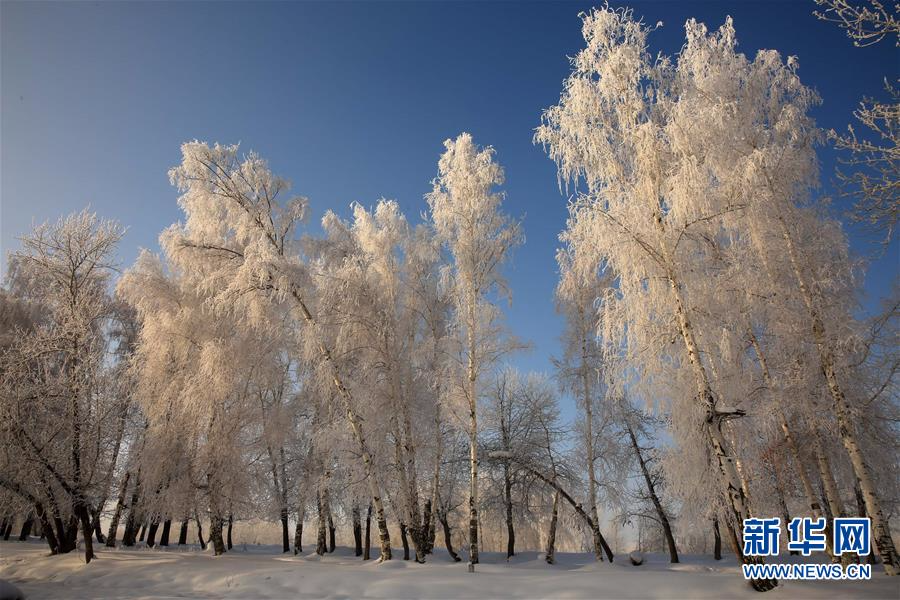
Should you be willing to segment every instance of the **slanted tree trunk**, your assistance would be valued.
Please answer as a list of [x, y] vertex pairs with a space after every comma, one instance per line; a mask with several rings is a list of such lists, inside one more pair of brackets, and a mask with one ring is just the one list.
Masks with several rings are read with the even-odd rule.
[[138, 537], [138, 541], [143, 542], [145, 539], [147, 531], [147, 527], [148, 525], [146, 521], [144, 521], [143, 523], [142, 521], [140, 532]]
[[816, 301], [822, 296], [817, 288], [812, 288], [807, 282], [793, 238], [783, 217], [779, 216], [783, 238], [786, 243], [793, 271], [810, 319], [811, 328], [820, 359], [822, 369], [833, 400], [833, 407], [839, 426], [839, 433], [863, 493], [867, 511], [872, 524], [872, 538], [883, 560], [885, 573], [890, 576], [900, 575], [900, 559], [891, 534], [889, 522], [885, 519], [878, 496], [876, 484], [857, 438], [856, 425], [851, 415], [851, 411], [838, 377], [835, 357], [832, 346], [827, 337], [825, 324], [820, 311], [821, 302]]
[[160, 541], [160, 546], [169, 546], [169, 542], [171, 527], [171, 519], [166, 518], [163, 524], [163, 528]]
[[[790, 523], [791, 519], [785, 496], [781, 478], [776, 460], [772, 458], [771, 463], [774, 487], [778, 501], [779, 507], [781, 511], [783, 522], [783, 527]], [[796, 555], [800, 553], [796, 550], [790, 550], [790, 555]]]
[[718, 561], [722, 559], [722, 543], [720, 531], [719, 526], [718, 518], [713, 518], [712, 523], [713, 523], [714, 543], [714, 559]]
[[202, 524], [198, 514], [195, 510], [195, 520], [197, 528], [198, 541], [200, 545], [202, 550], [206, 550], [207, 544], [203, 537], [203, 533]]
[[27, 541], [30, 537], [34, 521], [33, 514], [29, 512], [23, 522], [21, 528], [19, 537], [19, 541]]
[[151, 548], [155, 546], [156, 535], [159, 527], [159, 522], [158, 517], [154, 517], [150, 524], [147, 534], [147, 546]]
[[599, 540], [602, 548], [611, 564], [613, 562], [614, 556], [611, 549], [602, 535], [599, 529], [599, 525], [593, 521], [583, 508], [565, 489], [560, 486], [555, 477], [549, 477], [526, 462], [516, 460], [515, 462], [523, 469], [555, 490], [559, 491], [561, 497], [565, 500], [572, 506], [576, 513], [588, 526]]
[[4, 541], [8, 541], [10, 537], [13, 526], [14, 518], [11, 517], [8, 522], [4, 531], [3, 532], [3, 537]]
[[661, 523], [669, 550], [671, 563], [679, 563], [679, 559], [676, 545], [668, 517], [657, 494], [654, 483], [644, 457], [633, 430], [630, 424], [626, 423], [626, 429], [640, 466], [648, 491], [650, 497]]
[[[741, 481], [734, 462], [734, 457], [722, 431], [722, 426], [725, 419], [741, 414], [736, 412], [731, 414], [720, 411], [707, 373], [682, 294], [681, 284], [673, 268], [674, 263], [670, 257], [668, 249], [664, 248], [664, 259], [668, 266], [667, 276], [670, 286], [680, 333], [692, 367], [696, 384], [699, 404], [706, 412], [705, 433], [716, 460], [725, 499], [730, 512], [729, 522], [741, 523], [751, 515], [747, 499], [742, 488]], [[758, 591], [768, 591], [777, 586], [777, 580], [767, 579], [765, 580], [751, 580], [752, 587]], [[739, 552], [737, 555], [743, 563], [763, 563], [759, 557], [748, 557]], [[657, 217], [658, 227], [662, 228], [661, 218]]]
[[45, 509], [41, 502], [37, 501], [35, 497], [35, 511], [41, 526], [42, 537], [45, 537], [52, 555], [59, 554], [60, 551], [59, 542], [56, 536]]
[[188, 527], [189, 522], [188, 518], [184, 518], [181, 523], [180, 527], [178, 543], [179, 547], [187, 544]]
[[451, 558], [456, 562], [460, 562], [461, 559], [452, 546], [452, 533], [446, 513], [442, 512], [439, 517], [442, 527], [445, 542], [445, 546]]
[[109, 527], [107, 535], [106, 546], [114, 549], [116, 542], [117, 532], [122, 513], [124, 509], [128, 483], [130, 479], [130, 472], [126, 471], [121, 483], [116, 505]]
[[362, 530], [360, 510], [358, 504], [354, 503], [351, 514], [353, 535], [354, 539], [355, 556], [359, 557], [363, 554], [362, 545]]
[[555, 564], [555, 549], [556, 533], [558, 517], [558, 508], [560, 496], [559, 489], [555, 490], [552, 506], [551, 519], [548, 532], [545, 559], [548, 564]]
[[365, 539], [363, 555], [363, 560], [370, 560], [370, 553], [371, 541], [370, 537], [371, 521], [372, 506], [370, 502], [367, 511], [365, 530]]
[[407, 528], [406, 523], [400, 522], [399, 527], [400, 525], [401, 540], [404, 552], [403, 556], [403, 560], [408, 561], [410, 557], [408, 536], [407, 535]]
[[92, 513], [92, 525], [94, 533], [94, 536], [98, 544], [105, 544], [105, 537], [102, 532], [101, 523], [101, 519], [103, 507], [105, 504], [105, 500], [103, 500]]
[[[814, 518], [819, 520], [823, 515], [821, 505], [807, 470], [806, 465], [786, 416], [782, 401], [782, 395], [776, 392], [776, 385], [771, 376], [766, 356], [761, 347], [752, 327], [747, 327], [748, 338], [758, 358], [766, 387], [770, 390], [770, 395], [775, 399], [776, 412], [782, 432], [795, 464], [797, 472], [802, 484], [809, 508]], [[833, 556], [832, 535], [826, 535], [826, 548], [828, 553]], [[777, 468], [773, 467], [777, 476]]]
[[391, 559], [390, 537], [381, 494], [381, 485], [368, 443], [364, 433], [362, 420], [356, 412], [352, 395], [343, 382], [343, 378], [337, 363], [334, 359], [331, 351], [322, 340], [322, 336], [318, 334], [318, 324], [309, 310], [298, 288], [292, 286], [290, 292], [306, 323], [311, 326], [312, 332], [318, 341], [320, 355], [331, 370], [331, 378], [342, 404], [347, 420], [358, 446], [365, 469], [366, 477], [369, 486], [376, 515], [376, 521], [379, 531], [382, 561]]

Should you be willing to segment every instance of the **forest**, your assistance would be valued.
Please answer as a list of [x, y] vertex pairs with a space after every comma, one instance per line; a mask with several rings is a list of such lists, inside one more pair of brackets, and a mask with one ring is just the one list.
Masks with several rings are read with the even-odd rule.
[[[159, 252], [142, 250], [133, 265], [117, 261], [125, 226], [87, 208], [23, 232], [0, 291], [0, 535], [5, 540], [40, 538], [52, 559], [75, 554], [88, 564], [110, 552], [197, 545], [214, 557], [228, 556], [247, 543], [277, 543], [285, 555], [326, 555], [345, 545], [359, 561], [459, 562], [459, 572], [479, 571], [479, 554], [536, 551], [551, 566], [560, 552], [588, 552], [600, 563], [657, 552], [676, 564], [685, 553], [762, 563], [744, 552], [743, 521], [755, 517], [866, 517], [871, 520], [873, 573], [900, 574], [900, 559], [892, 532], [900, 517], [899, 397], [900, 299], [896, 282], [876, 313], [859, 317], [865, 262], [849, 248], [847, 225], [868, 227], [889, 249], [897, 224], [900, 111], [894, 82], [885, 79], [889, 102], [863, 98], [847, 132], [823, 131], [810, 115], [823, 100], [801, 80], [798, 60], [771, 49], [743, 55], [731, 19], [715, 29], [690, 19], [678, 54], [654, 54], [648, 47], [656, 29], [627, 9], [604, 6], [581, 15], [583, 41], [556, 103], [535, 116], [533, 142], [556, 167], [560, 196], [546, 199], [569, 211], [559, 239], [556, 307], [565, 324], [553, 372], [520, 372], [510, 359], [530, 346], [505, 323], [504, 311], [514, 292], [504, 275], [527, 234], [506, 193], [501, 151], [465, 132], [445, 141], [420, 215], [405, 215], [393, 199], [353, 204], [347, 218], [329, 210], [313, 228], [315, 200], [271, 170], [267, 159], [240, 145], [187, 141], [168, 176], [183, 217], [159, 233]], [[852, 45], [898, 43], [897, 9], [874, 1], [863, 12], [842, 0], [818, 0], [818, 16], [843, 29]], [[837, 176], [851, 209], [842, 213], [820, 191], [820, 180]], [[836, 174], [823, 171], [817, 151], [832, 146], [842, 157]], [[849, 565], [852, 556], [834, 552], [829, 534], [826, 560]], [[752, 589], [768, 592], [779, 582], [755, 578]], [[560, 408], [567, 401], [578, 407], [570, 420]]]

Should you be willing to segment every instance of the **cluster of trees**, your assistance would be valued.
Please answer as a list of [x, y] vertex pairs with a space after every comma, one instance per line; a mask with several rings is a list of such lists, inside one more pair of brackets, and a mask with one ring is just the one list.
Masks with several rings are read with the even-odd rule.
[[[374, 526], [381, 560], [389, 560], [399, 531], [405, 557], [424, 563], [441, 528], [449, 556], [461, 561], [452, 543], [463, 532], [472, 566], [496, 522], [509, 557], [516, 553], [516, 529], [542, 541], [551, 564], [558, 534], [610, 561], [614, 553], [600, 529], [630, 522], [677, 563], [678, 544], [696, 547], [696, 531], [709, 532], [719, 557], [722, 533], [741, 560], [741, 523], [750, 516], [869, 516], [875, 545], [888, 574], [900, 567], [889, 524], [898, 509], [896, 303], [869, 323], [854, 319], [859, 278], [840, 224], [815, 194], [818, 166], [815, 147], [824, 137], [808, 114], [819, 98], [798, 78], [796, 61], [765, 50], [751, 59], [738, 52], [731, 20], [715, 31], [689, 20], [685, 45], [676, 57], [651, 56], [646, 41], [652, 29], [626, 11], [603, 8], [582, 16], [586, 47], [574, 57], [559, 103], [545, 111], [534, 138], [557, 164], [560, 186], [573, 194], [559, 262], [558, 310], [567, 324], [553, 377], [504, 368], [504, 358], [523, 346], [503, 325], [501, 304], [510, 294], [501, 269], [523, 237], [520, 224], [503, 212], [503, 172], [490, 147], [478, 147], [467, 133], [446, 142], [422, 224], [411, 224], [392, 200], [353, 206], [349, 220], [327, 211], [320, 235], [300, 235], [310, 206], [256, 154], [240, 155], [237, 147], [187, 142], [171, 175], [185, 219], [161, 233], [159, 256], [146, 251], [118, 278], [113, 258], [123, 229], [86, 212], [35, 228], [12, 255], [0, 303], [0, 533], [8, 536], [17, 515], [26, 538], [35, 522], [54, 554], [75, 550], [80, 529], [86, 561], [93, 557], [92, 538], [111, 547], [138, 543], [168, 545], [173, 522], [184, 545], [190, 528], [219, 555], [231, 548], [234, 521], [254, 518], [280, 523], [284, 552], [301, 552], [304, 523], [315, 523], [317, 553], [333, 552], [339, 524], [351, 528], [357, 555], [368, 558]], [[896, 218], [896, 170], [886, 170], [895, 194], [876, 186], [875, 221]], [[579, 417], [570, 425], [560, 418], [559, 394], [576, 399]]]

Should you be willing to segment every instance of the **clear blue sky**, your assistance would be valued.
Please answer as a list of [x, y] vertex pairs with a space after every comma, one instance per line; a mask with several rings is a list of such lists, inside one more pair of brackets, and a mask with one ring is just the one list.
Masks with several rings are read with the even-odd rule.
[[[469, 130], [480, 144], [492, 144], [506, 172], [507, 212], [523, 217], [527, 241], [508, 270], [515, 300], [507, 312], [510, 328], [534, 344], [534, 352], [514, 359], [519, 368], [549, 370], [549, 356], [558, 352], [559, 319], [554, 313], [552, 296], [557, 276], [554, 254], [567, 206], [556, 186], [554, 164], [530, 141], [542, 109], [556, 102], [569, 67], [566, 57], [582, 47], [578, 15], [589, 3], [188, 3], [25, 3], [1, 2], [2, 114], [0, 121], [0, 240], [4, 254], [18, 246], [16, 238], [38, 222], [91, 205], [102, 216], [119, 220], [130, 228], [119, 250], [123, 267], [132, 263], [140, 246], [156, 250], [159, 231], [181, 217], [166, 172], [179, 161], [179, 144], [186, 140], [237, 142], [266, 156], [275, 172], [292, 180], [296, 192], [311, 197], [314, 221], [329, 207], [344, 215], [353, 200], [370, 206], [381, 196], [397, 199], [407, 215], [422, 213], [444, 139]], [[631, 2], [648, 23], [665, 22], [650, 39], [655, 49], [674, 54], [682, 46], [684, 20], [693, 16], [714, 28], [732, 14], [744, 53], [771, 47], [800, 57], [802, 79], [821, 93], [825, 103], [815, 114], [822, 127], [843, 129], [861, 95], [879, 95], [882, 79], [898, 75], [898, 52], [891, 41], [866, 49], [854, 49], [841, 30], [812, 17], [812, 1], [789, 2]], [[866, 306], [873, 306], [898, 274], [897, 244], [868, 271]], [[870, 254], [874, 246], [855, 233], [852, 244], [858, 254]], [[821, 150], [826, 186], [834, 165], [833, 152]]]

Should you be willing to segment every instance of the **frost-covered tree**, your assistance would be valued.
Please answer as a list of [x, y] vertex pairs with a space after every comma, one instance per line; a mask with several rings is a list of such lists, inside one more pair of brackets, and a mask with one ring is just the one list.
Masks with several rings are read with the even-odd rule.
[[121, 435], [117, 426], [122, 403], [108, 375], [107, 352], [112, 342], [109, 333], [115, 310], [108, 289], [114, 266], [114, 252], [124, 230], [117, 223], [102, 220], [86, 210], [50, 223], [41, 224], [21, 239], [22, 249], [11, 255], [8, 284], [11, 295], [35, 310], [36, 319], [19, 319], [15, 338], [5, 347], [0, 362], [0, 427], [6, 461], [0, 485], [33, 506], [53, 553], [74, 550], [78, 527], [82, 531], [86, 563], [93, 558], [94, 509], [106, 496], [111, 472], [115, 469]]
[[391, 558], [390, 541], [376, 461], [359, 412], [360, 408], [345, 381], [347, 377], [335, 357], [319, 318], [308, 266], [295, 244], [295, 228], [304, 217], [308, 201], [300, 196], [282, 200], [288, 189], [288, 183], [272, 174], [263, 159], [252, 153], [240, 160], [237, 146], [210, 146], [200, 142], [190, 142], [182, 146], [183, 162], [169, 172], [171, 180], [183, 193], [179, 202], [186, 215], [185, 224], [172, 226], [162, 235], [162, 244], [177, 266], [194, 279], [194, 285], [209, 294], [212, 304], [236, 311], [251, 323], [259, 323], [273, 304], [287, 303], [298, 323], [304, 354], [331, 384], [336, 401], [340, 404], [364, 464], [379, 531], [382, 561]]
[[478, 564], [478, 422], [479, 376], [507, 349], [497, 330], [498, 310], [490, 299], [494, 293], [509, 294], [499, 269], [522, 238], [519, 224], [501, 211], [503, 194], [494, 189], [504, 182], [503, 170], [494, 160], [494, 150], [490, 147], [479, 149], [469, 134], [463, 133], [454, 140], [444, 141], [446, 150], [439, 160], [439, 175], [434, 181], [434, 189], [427, 197], [434, 230], [451, 255], [452, 261], [447, 273], [447, 285], [455, 305], [462, 381], [455, 383], [454, 388], [468, 415], [467, 424], [470, 446], [469, 531], [470, 564]]

